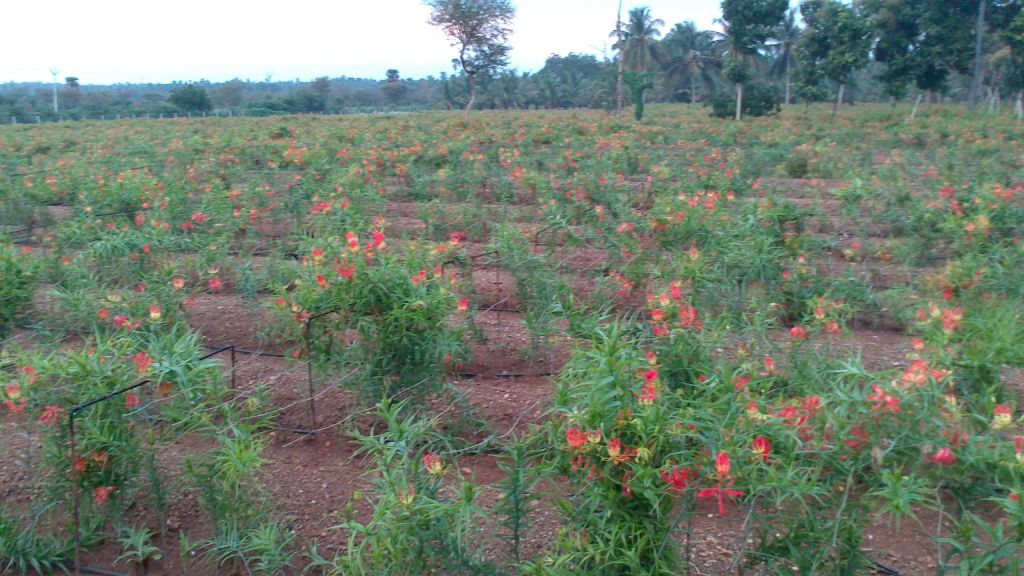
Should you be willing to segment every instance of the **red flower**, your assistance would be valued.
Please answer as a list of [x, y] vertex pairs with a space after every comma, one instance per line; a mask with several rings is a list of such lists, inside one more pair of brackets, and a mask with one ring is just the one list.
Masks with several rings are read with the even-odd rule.
[[340, 263], [336, 258], [334, 262], [334, 267], [339, 276], [347, 280], [351, 280], [353, 278], [355, 270], [355, 265], [349, 264], [348, 261]]
[[868, 396], [867, 400], [876, 404], [872, 407], [872, 411], [888, 411], [894, 413], [900, 413], [900, 399], [886, 393], [877, 385], [873, 385], [872, 390], [874, 393]]
[[140, 376], [144, 374], [152, 363], [152, 359], [145, 351], [137, 353], [133, 357], [133, 361], [135, 364]]
[[806, 329], [800, 326], [795, 326], [790, 329], [790, 335], [792, 339], [797, 340], [805, 340], [807, 337], [807, 333]]
[[851, 429], [851, 434], [854, 439], [852, 440], [844, 440], [844, 444], [845, 444], [854, 450], [858, 450], [868, 441], [868, 437], [862, 426], [856, 426]]
[[101, 486], [93, 489], [93, 499], [94, 503], [98, 505], [104, 503], [115, 490], [115, 487], [111, 486]]
[[566, 436], [567, 442], [572, 449], [579, 449], [586, 445], [587, 441], [585, 434], [577, 428], [569, 428], [566, 432]]
[[60, 420], [65, 411], [57, 404], [52, 405], [48, 405], [44, 408], [44, 412], [40, 416], [38, 420], [43, 424], [49, 426], [56, 425]]
[[651, 405], [658, 397], [657, 389], [651, 384], [645, 384], [637, 395], [637, 398], [640, 404], [645, 405]]
[[941, 312], [941, 320], [943, 327], [943, 331], [949, 335], [959, 329], [963, 316], [963, 312], [961, 308], [957, 308], [955, 309], [946, 309]]
[[994, 407], [992, 426], [997, 429], [1006, 427], [1012, 423], [1012, 411], [1009, 405], [1005, 404], [999, 404]]
[[325, 278], [322, 274], [318, 274], [316, 277], [316, 281], [320, 288], [326, 288], [327, 284], [327, 282]]
[[616, 438], [610, 440], [607, 447], [607, 452], [610, 458], [614, 461], [619, 457], [622, 451], [622, 443], [620, 439]]
[[943, 447], [934, 454], [928, 458], [929, 462], [940, 464], [946, 466], [951, 466], [957, 463], [957, 459], [951, 448], [947, 447]]
[[385, 242], [385, 237], [383, 233], [379, 231], [371, 231], [372, 240], [371, 247], [375, 248], [384, 246]]
[[458, 304], [458, 311], [462, 312], [466, 312], [468, 310], [469, 306], [469, 301], [466, 299], [461, 299]]
[[684, 304], [680, 309], [678, 316], [679, 318], [679, 326], [685, 328], [693, 328], [700, 331], [704, 326], [698, 316], [696, 309]]
[[222, 281], [217, 277], [213, 277], [208, 281], [208, 285], [211, 290], [215, 291], [219, 291], [222, 286]]
[[138, 396], [132, 392], [130, 392], [125, 395], [125, 408], [130, 410], [135, 408], [141, 405], [141, 402]]
[[429, 452], [422, 457], [422, 462], [426, 471], [432, 475], [437, 476], [443, 474], [443, 464], [439, 455], [434, 452]]
[[721, 483], [719, 486], [705, 489], [698, 492], [696, 496], [700, 499], [712, 498], [716, 498], [718, 503], [718, 511], [720, 516], [724, 516], [725, 512], [724, 499], [727, 497], [735, 497], [742, 496], [744, 492], [725, 488]]
[[767, 461], [771, 453], [771, 446], [769, 440], [764, 437], [756, 437], [753, 442], [753, 452], [764, 461]]
[[352, 252], [357, 252], [360, 250], [360, 246], [359, 242], [358, 235], [350, 231], [345, 234], [345, 238], [348, 245], [348, 249]]
[[680, 493], [686, 490], [690, 481], [696, 479], [697, 473], [691, 470], [687, 467], [680, 469], [678, 466], [662, 472], [661, 476], [665, 482], [669, 484], [669, 490], [678, 493]]
[[731, 462], [727, 453], [723, 451], [716, 454], [715, 463], [716, 472], [720, 478], [724, 479], [728, 477], [731, 469]]

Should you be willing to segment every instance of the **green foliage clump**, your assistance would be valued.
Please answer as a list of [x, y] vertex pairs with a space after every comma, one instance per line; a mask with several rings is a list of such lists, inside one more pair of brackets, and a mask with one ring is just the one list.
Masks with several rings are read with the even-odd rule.
[[0, 338], [7, 338], [13, 328], [17, 316], [22, 313], [32, 300], [34, 292], [33, 272], [24, 260], [20, 259], [11, 247], [0, 247]]
[[[781, 109], [781, 101], [775, 88], [764, 84], [752, 83], [744, 86], [742, 109], [743, 116], [759, 117], [777, 114]], [[733, 95], [724, 91], [713, 94], [706, 104], [712, 108], [712, 116], [719, 118], [735, 118], [736, 103]]]

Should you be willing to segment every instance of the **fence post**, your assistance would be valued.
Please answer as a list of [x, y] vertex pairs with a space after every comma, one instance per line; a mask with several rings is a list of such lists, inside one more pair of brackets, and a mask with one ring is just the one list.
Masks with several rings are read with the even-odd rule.
[[75, 465], [77, 454], [76, 443], [75, 420], [76, 411], [73, 409], [68, 412], [69, 418], [69, 433], [71, 461], [72, 490], [72, 504], [74, 539], [74, 558], [75, 572], [76, 576], [80, 574], [81, 539], [80, 526], [80, 514], [79, 491], [77, 473]]
[[37, 124], [41, 124], [42, 123], [41, 118], [41, 116], [37, 115], [36, 116], [36, 122]]
[[306, 321], [304, 328], [304, 335], [306, 343], [307, 379], [308, 389], [308, 411], [310, 422], [309, 432], [312, 433], [316, 428], [316, 419], [313, 380], [312, 353], [312, 345], [311, 326], [313, 319], [311, 318]]
[[17, 125], [17, 120], [16, 116], [11, 116], [11, 124], [13, 125]]

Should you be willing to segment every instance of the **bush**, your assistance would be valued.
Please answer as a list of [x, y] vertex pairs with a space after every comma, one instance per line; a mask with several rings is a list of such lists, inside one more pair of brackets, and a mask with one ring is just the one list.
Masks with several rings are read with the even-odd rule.
[[12, 248], [4, 247], [0, 249], [0, 338], [6, 339], [13, 328], [15, 319], [27, 306], [32, 301], [34, 288], [31, 270]]
[[[781, 109], [779, 96], [774, 88], [763, 84], [753, 83], [744, 86], [742, 109], [742, 116], [759, 117], [777, 114]], [[734, 118], [736, 110], [735, 101], [735, 94], [731, 92], [717, 92], [710, 97], [706, 104], [712, 107], [712, 116], [722, 118]]]

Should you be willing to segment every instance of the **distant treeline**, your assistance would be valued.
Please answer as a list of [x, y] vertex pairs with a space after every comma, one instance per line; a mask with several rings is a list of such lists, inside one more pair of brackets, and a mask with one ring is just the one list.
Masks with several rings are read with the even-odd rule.
[[[799, 9], [786, 10], [787, 0], [723, 0], [723, 31], [700, 30], [691, 22], [678, 23], [662, 33], [663, 24], [645, 7], [631, 9], [625, 22], [612, 32], [612, 57], [599, 58], [583, 54], [553, 55], [534, 74], [507, 69], [479, 75], [476, 108], [614, 108], [619, 98], [642, 109], [643, 102], [709, 102], [723, 108], [748, 85], [744, 109], [758, 102], [765, 111], [795, 102], [832, 101], [836, 103], [940, 98], [976, 102], [987, 100], [992, 108], [1003, 99], [1015, 101], [1019, 110], [1024, 89], [1024, 13], [1021, 0], [862, 0], [849, 4], [836, 0], [803, 0]], [[380, 79], [319, 77], [311, 81], [245, 81], [145, 84], [90, 85], [88, 78], [67, 77], [57, 85], [42, 83], [0, 84], [0, 123], [46, 120], [205, 112], [253, 115], [365, 112], [463, 108], [469, 97], [467, 77], [461, 72], [408, 80], [395, 68], [384, 71]], [[764, 3], [778, 5], [771, 11], [754, 9]]]

